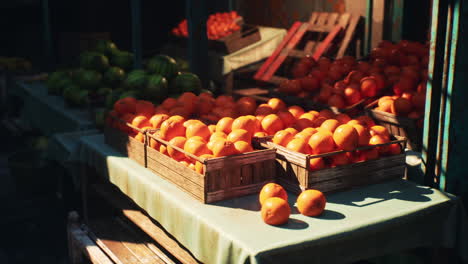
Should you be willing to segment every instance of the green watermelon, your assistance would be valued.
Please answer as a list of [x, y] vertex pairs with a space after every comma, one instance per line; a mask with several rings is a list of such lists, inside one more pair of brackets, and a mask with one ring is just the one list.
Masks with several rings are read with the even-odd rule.
[[104, 54], [108, 56], [111, 56], [114, 52], [118, 51], [118, 49], [115, 43], [111, 41], [107, 40], [98, 40], [96, 43], [94, 50], [97, 52]]
[[120, 84], [121, 82], [125, 80], [125, 71], [121, 68], [114, 66], [112, 67], [111, 67], [105, 72], [104, 77], [104, 81], [108, 84], [113, 86], [116, 85]]
[[76, 74], [75, 78], [76, 82], [81, 88], [86, 89], [96, 89], [99, 85], [102, 79], [102, 75], [98, 72], [89, 70], [80, 70], [82, 71], [77, 71]]
[[87, 105], [89, 102], [89, 92], [86, 90], [80, 89], [78, 86], [74, 85], [70, 85], [64, 89], [63, 96], [65, 101], [69, 106], [74, 107], [78, 107]]
[[124, 51], [114, 51], [111, 57], [111, 64], [112, 66], [116, 66], [128, 71], [129, 70], [133, 69], [134, 57], [133, 53], [128, 52]]
[[177, 66], [179, 71], [188, 71], [190, 70], [188, 61], [185, 60], [180, 58], [177, 58], [176, 60]]
[[146, 85], [148, 76], [147, 77], [147, 73], [143, 70], [132, 70], [127, 76], [127, 77], [124, 82], [125, 86], [129, 88], [130, 89], [141, 89]]
[[121, 94], [120, 93], [119, 99], [122, 99], [128, 97], [132, 97], [136, 99], [140, 98], [139, 97], [139, 92], [135, 90], [129, 90], [131, 91], [127, 91]]
[[150, 100], [159, 100], [168, 96], [168, 83], [166, 79], [166, 78], [161, 75], [155, 74], [148, 76], [146, 85], [143, 89], [142, 92], [142, 96]]
[[156, 55], [148, 61], [146, 67], [149, 73], [158, 74], [163, 76], [167, 79], [172, 79], [177, 74], [178, 70], [177, 64], [176, 60], [166, 55]]
[[85, 52], [81, 54], [80, 59], [80, 66], [84, 68], [89, 70], [93, 70], [102, 72], [108, 69], [109, 67], [109, 58], [104, 55], [100, 53], [94, 52]]
[[108, 87], [99, 87], [101, 88], [97, 89], [96, 94], [98, 96], [105, 97], [110, 93], [112, 92], [112, 89]]
[[201, 91], [202, 87], [201, 81], [200, 80], [198, 76], [192, 73], [186, 72], [182, 73], [181, 73], [175, 77], [173, 84], [174, 85], [173, 90], [171, 93], [175, 93], [192, 92], [197, 94]]
[[59, 71], [52, 73], [48, 78], [46, 82], [47, 89], [49, 94], [56, 95], [60, 95], [65, 87], [73, 83], [68, 72], [62, 71]]

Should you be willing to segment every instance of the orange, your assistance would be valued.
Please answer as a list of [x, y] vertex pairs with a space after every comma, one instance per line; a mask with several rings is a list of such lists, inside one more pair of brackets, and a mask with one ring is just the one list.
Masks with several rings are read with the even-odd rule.
[[211, 141], [216, 138], [221, 138], [226, 139], [227, 137], [227, 135], [223, 132], [215, 132], [212, 134], [211, 135], [209, 140]]
[[288, 111], [279, 111], [277, 114], [279, 118], [280, 118], [284, 125], [284, 127], [291, 127], [296, 121], [295, 117]]
[[317, 130], [313, 128], [309, 128], [314, 130], [313, 131], [308, 128], [307, 128], [295, 135], [294, 138], [298, 138], [302, 139], [306, 142], [308, 142], [311, 136], [317, 132]]
[[[374, 145], [387, 143], [389, 140], [386, 138], [380, 135], [374, 135], [376, 136], [372, 136], [369, 141], [369, 145]], [[379, 152], [379, 153], [383, 154], [388, 152], [389, 148], [387, 145], [385, 146], [381, 146], [377, 148]]]
[[325, 163], [323, 158], [319, 157], [320, 158], [314, 158], [310, 159], [309, 164], [309, 169], [312, 171], [316, 171], [325, 168]]
[[190, 163], [186, 160], [183, 160], [181, 161], [178, 162], [186, 167], [189, 167]]
[[333, 139], [335, 143], [340, 149], [348, 151], [352, 151], [352, 150], [356, 149], [359, 143], [359, 135], [358, 133], [353, 126], [348, 124], [343, 124], [345, 125], [340, 125], [335, 131], [333, 134]]
[[411, 103], [408, 99], [399, 97], [395, 100], [392, 106], [391, 111], [393, 114], [398, 115], [404, 116], [411, 112], [412, 108], [412, 104]]
[[215, 140], [217, 141], [214, 141], [212, 149], [213, 149], [213, 156], [216, 157], [220, 157], [234, 155], [239, 153], [236, 148], [234, 143], [229, 141], [219, 140]]
[[114, 103], [114, 109], [119, 115], [123, 115], [128, 113], [131, 114], [135, 114], [136, 110], [136, 106], [137, 100], [134, 98], [130, 97], [126, 97], [119, 100]]
[[177, 103], [177, 100], [174, 98], [168, 98], [166, 99], [162, 102], [161, 106], [167, 110], [169, 110], [175, 107]]
[[[150, 138], [150, 147], [156, 150], [159, 150], [161, 144], [159, 142], [152, 138]], [[160, 138], [160, 131], [157, 131], [153, 133], [153, 137], [154, 135], [155, 137]]]
[[146, 116], [142, 115], [137, 115], [139, 116], [135, 116], [131, 122], [131, 124], [135, 127], [140, 128], [140, 129], [144, 127], [152, 127], [150, 122], [148, 118]]
[[334, 167], [339, 166], [346, 165], [350, 163], [349, 154], [347, 153], [341, 153], [331, 156], [331, 166]]
[[358, 134], [359, 138], [358, 143], [359, 146], [367, 146], [371, 137], [368, 129], [363, 126], [359, 124], [354, 124], [356, 125], [352, 125]]
[[320, 116], [314, 120], [313, 123], [313, 127], [317, 127], [316, 128], [321, 126], [323, 122], [324, 122], [328, 119], [327, 118]]
[[300, 116], [305, 113], [304, 109], [302, 107], [295, 105], [294, 106], [290, 106], [288, 109], [289, 112], [297, 119], [299, 119]]
[[194, 136], [190, 138], [187, 138], [187, 141], [191, 142], [194, 141], [199, 141], [205, 143], [207, 142], [201, 137], [199, 136]]
[[216, 132], [216, 125], [215, 125], [211, 124], [213, 125], [208, 125], [209, 130], [211, 134], [212, 134]]
[[332, 133], [333, 133], [338, 126], [340, 126], [340, 122], [338, 120], [334, 119], [328, 119], [321, 124], [320, 128], [323, 129], [324, 129]]
[[288, 196], [286, 191], [285, 190], [281, 185], [274, 183], [266, 183], [262, 188], [259, 194], [259, 201], [262, 206], [268, 198], [275, 197], [277, 197], [282, 199], [286, 201], [288, 200]]
[[153, 104], [153, 103], [143, 100], [138, 100], [135, 106], [136, 110], [135, 110], [137, 114], [147, 116], [145, 117], [151, 118], [151, 116], [153, 116], [155, 112], [155, 108]]
[[[196, 161], [195, 164], [195, 171], [200, 174], [204, 174], [204, 167], [203, 163], [202, 163], [198, 161]], [[201, 155], [200, 158], [208, 159], [213, 158], [213, 155], [209, 154], [203, 154], [205, 155]]]
[[294, 125], [293, 127], [299, 131], [301, 131], [305, 129], [306, 128], [313, 127], [313, 122], [311, 120], [307, 119], [298, 119]]
[[364, 116], [360, 116], [355, 119], [357, 120], [364, 126], [369, 128], [370, 127], [375, 125], [375, 123], [373, 119], [371, 117], [363, 115]]
[[161, 131], [160, 135], [162, 139], [168, 141], [177, 136], [185, 136], [185, 128], [183, 125], [186, 119], [180, 116], [171, 116], [171, 117], [163, 122], [160, 127]]
[[378, 135], [380, 135], [388, 139], [390, 139], [390, 134], [386, 127], [378, 125], [376, 125], [371, 127], [370, 126], [369, 131], [371, 136]]
[[186, 138], [190, 138], [194, 136], [198, 136], [202, 137], [205, 141], [208, 141], [211, 135], [211, 133], [208, 127], [208, 126], [201, 122], [195, 122], [190, 124], [189, 124], [186, 129]]
[[226, 139], [231, 142], [242, 141], [251, 142], [251, 133], [244, 129], [236, 129], [229, 133]]
[[154, 129], [159, 129], [161, 125], [165, 120], [169, 119], [169, 115], [165, 114], [156, 114], [152, 116], [149, 121]]
[[309, 154], [310, 152], [310, 148], [307, 144], [305, 140], [299, 138], [295, 138], [291, 140], [286, 146], [287, 149], [305, 154]]
[[279, 130], [281, 131], [276, 132], [273, 138], [272, 137], [272, 142], [274, 143], [285, 147], [294, 137], [294, 135], [293, 134], [289, 132], [284, 130]]
[[253, 98], [249, 97], [241, 97], [236, 103], [236, 107], [238, 110], [240, 115], [250, 115], [254, 114], [257, 107], [256, 101]]
[[293, 136], [297, 134], [298, 132], [295, 128], [291, 127], [289, 127], [283, 130], [290, 132]]
[[167, 149], [167, 147], [166, 146], [161, 144], [159, 150], [159, 152], [163, 154], [168, 156]]
[[269, 135], [273, 135], [278, 131], [284, 129], [285, 126], [284, 125], [283, 121], [275, 114], [269, 114], [271, 115], [267, 115], [261, 122], [261, 125], [264, 131]]
[[273, 111], [277, 112], [279, 111], [286, 110], [286, 104], [281, 99], [277, 98], [271, 98], [267, 103], [273, 110]]
[[349, 121], [348, 120], [347, 124], [352, 125], [356, 125], [356, 124], [364, 126], [364, 122], [363, 124], [362, 122], [355, 119], [353, 119]]
[[337, 115], [336, 115], [335, 119], [338, 120], [341, 124], [345, 124], [349, 122], [351, 119], [347, 114], [341, 113]]
[[425, 108], [426, 96], [424, 93], [416, 92], [411, 99], [411, 102], [414, 108], [419, 110], [423, 110]]
[[224, 117], [220, 119], [216, 125], [216, 131], [219, 132], [223, 132], [227, 134], [228, 134], [231, 132], [233, 121], [234, 123], [234, 119], [230, 117]]
[[214, 144], [218, 141], [228, 141], [224, 138], [218, 137], [216, 137], [212, 139], [207, 143], [207, 148], [212, 151], [213, 151]]
[[135, 137], [136, 140], [142, 143], [144, 143], [144, 137], [143, 133], [139, 132]]
[[235, 119], [232, 124], [232, 131], [238, 129], [243, 129], [247, 131], [252, 134], [256, 131], [256, 120], [248, 116], [242, 116]]
[[313, 115], [314, 117], [314, 119], [320, 117], [320, 113], [318, 111], [312, 110], [308, 112], [306, 112]]
[[373, 160], [379, 158], [379, 151], [375, 148], [372, 149], [364, 150], [363, 149], [362, 153], [364, 156], [365, 160]]
[[401, 151], [401, 146], [397, 143], [393, 143], [395, 144], [390, 144], [388, 147], [388, 153], [391, 155], [396, 155], [400, 154], [402, 150]]
[[311, 190], [306, 190], [301, 193], [297, 198], [296, 205], [300, 213], [304, 215], [313, 217], [318, 216], [323, 213], [326, 205], [326, 199], [323, 193], [317, 190]]
[[226, 105], [233, 104], [234, 102], [233, 96], [221, 95], [216, 98], [215, 103], [218, 107], [219, 106], [225, 107]]
[[234, 144], [236, 149], [238, 153], [245, 153], [254, 151], [254, 150], [250, 143], [243, 141], [236, 141]]
[[324, 109], [319, 112], [319, 116], [323, 117], [327, 119], [331, 119], [335, 118], [335, 114], [332, 111], [328, 109]]
[[273, 114], [275, 112], [271, 106], [267, 104], [260, 104], [257, 108], [255, 112], [255, 115], [258, 116], [265, 116], [271, 114]]
[[380, 111], [382, 111], [390, 113], [393, 111], [391, 109], [393, 108], [394, 100], [392, 99], [387, 99], [385, 100], [379, 100], [378, 103], [379, 106], [378, 107]]
[[301, 119], [307, 119], [311, 121], [314, 121], [317, 117], [317, 116], [311, 113], [308, 112], [303, 114], [298, 118]]
[[267, 199], [262, 206], [261, 211], [261, 215], [263, 220], [266, 224], [273, 225], [281, 225], [287, 223], [290, 215], [291, 211], [289, 204], [284, 200], [280, 198], [276, 197], [272, 197]]
[[[174, 159], [179, 161], [185, 159], [185, 154], [181, 152], [176, 150], [172, 147], [168, 145], [167, 147], [167, 151], [170, 157]], [[179, 137], [175, 137], [168, 142], [172, 145], [180, 148], [183, 149], [186, 142], [186, 139], [187, 138], [178, 136]]]
[[197, 123], [202, 124], [203, 124], [203, 122], [199, 120], [195, 119], [190, 119], [186, 121], [185, 121], [183, 125], [186, 129], [189, 125]]
[[[196, 156], [200, 156], [206, 154], [212, 154], [211, 149], [210, 151], [206, 145], [206, 143], [200, 140], [187, 140], [184, 145], [184, 150], [187, 152], [192, 154]], [[186, 157], [189, 158], [189, 156]]]
[[188, 166], [188, 168], [195, 171], [196, 170], [195, 165], [194, 163], [190, 162]]
[[254, 137], [262, 138], [263, 137], [267, 137], [268, 135], [264, 132], [256, 132], [254, 135]]
[[336, 94], [334, 94], [328, 98], [327, 103], [329, 105], [333, 107], [335, 107], [341, 109], [346, 107], [345, 98], [344, 100], [343, 96]]
[[331, 132], [323, 131], [318, 131], [318, 132], [312, 135], [309, 140], [308, 143], [312, 151], [312, 154], [318, 154], [327, 153], [332, 151], [335, 150], [335, 143], [333, 139], [333, 135]]

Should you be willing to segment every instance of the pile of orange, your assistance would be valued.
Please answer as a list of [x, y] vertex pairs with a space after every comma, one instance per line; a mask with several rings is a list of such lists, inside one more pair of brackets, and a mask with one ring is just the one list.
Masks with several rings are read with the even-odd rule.
[[279, 88], [280, 92], [304, 98], [310, 98], [315, 101], [339, 108], [344, 108], [355, 104], [363, 99], [375, 97], [387, 89], [393, 90], [399, 96], [406, 92], [416, 92], [418, 86], [424, 86], [427, 81], [427, 71], [429, 50], [427, 46], [420, 43], [403, 40], [395, 44], [384, 40], [371, 53], [371, 59], [367, 61], [357, 61], [354, 57], [348, 56], [334, 60], [323, 57], [316, 61], [310, 56], [302, 58], [293, 66], [291, 74], [293, 78], [280, 84]]
[[[288, 196], [283, 187], [275, 183], [269, 183], [264, 185], [259, 195], [259, 201], [261, 205], [261, 217], [266, 224], [273, 225], [282, 225], [288, 222], [291, 211], [288, 201]], [[298, 197], [296, 201], [296, 206], [300, 213], [306, 216], [314, 217], [322, 214], [326, 205], [326, 199], [323, 193], [317, 190], [304, 190]]]
[[317, 155], [342, 150], [347, 152], [325, 157], [314, 158], [310, 160], [310, 170], [316, 170], [370, 160], [376, 159], [381, 156], [394, 155], [401, 153], [400, 145], [396, 143], [367, 150], [356, 151], [358, 147], [383, 144], [390, 142], [390, 134], [387, 128], [375, 124], [373, 120], [367, 116], [362, 116], [352, 119], [347, 114], [340, 114], [336, 115], [332, 112], [328, 110], [323, 110], [319, 112], [313, 111], [307, 112], [299, 116], [292, 128], [277, 131], [271, 141], [293, 151], [305, 154]]

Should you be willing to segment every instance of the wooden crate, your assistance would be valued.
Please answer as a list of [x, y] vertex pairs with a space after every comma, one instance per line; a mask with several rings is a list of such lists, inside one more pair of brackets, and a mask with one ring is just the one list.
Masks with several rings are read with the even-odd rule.
[[164, 145], [169, 146], [185, 154], [192, 159], [202, 163], [203, 165], [203, 174], [198, 173], [175, 160], [146, 145], [147, 151], [147, 168], [148, 168], [188, 193], [198, 200], [204, 203], [210, 203], [259, 192], [264, 184], [275, 181], [275, 155], [276, 151], [272, 149], [257, 150], [253, 152], [224, 157], [209, 159], [200, 158], [184, 151], [159, 138], [147, 133], [148, 142], [151, 140], [155, 140]]
[[295, 22], [289, 30], [286, 36], [273, 53], [258, 70], [254, 77], [255, 80], [276, 84], [278, 84], [288, 78], [288, 76], [283, 76], [277, 71], [282, 67], [295, 59], [302, 58], [310, 54], [316, 61], [323, 55], [327, 55], [331, 57], [339, 58], [343, 57], [353, 37], [361, 16], [352, 15], [348, 13], [339, 14], [337, 13], [313, 12], [308, 23]]
[[[104, 130], [105, 143], [117, 150], [119, 152], [127, 156], [141, 165], [146, 167], [146, 151], [145, 144], [137, 140], [133, 137], [126, 133], [120, 130], [110, 126], [106, 123]], [[124, 121], [113, 116], [110, 117], [116, 122], [126, 126], [130, 129], [133, 129], [141, 133], [146, 134], [146, 132], [125, 122]]]
[[421, 121], [422, 117], [418, 119], [413, 119], [406, 117], [400, 117], [390, 113], [374, 109], [378, 102], [378, 100], [366, 106], [366, 113], [375, 120], [377, 121], [377, 123], [387, 128], [391, 134], [407, 138], [408, 142], [407, 147], [412, 150], [420, 151], [422, 147], [422, 128], [417, 127], [417, 123]]
[[[277, 182], [284, 186], [287, 190], [295, 193], [299, 193], [304, 190], [309, 189], [316, 189], [326, 193], [334, 192], [349, 189], [354, 187], [367, 185], [377, 183], [386, 180], [403, 177], [405, 172], [406, 165], [405, 160], [405, 154], [396, 155], [381, 157], [379, 159], [361, 162], [314, 171], [309, 170], [309, 163], [310, 159], [321, 157], [327, 157], [344, 152], [346, 151], [339, 151], [317, 155], [308, 155], [292, 151], [269, 141], [261, 144], [265, 147], [277, 149], [276, 168]], [[362, 150], [397, 143], [403, 147], [407, 139], [398, 137], [398, 139], [384, 144], [372, 146], [361, 147], [356, 150]]]

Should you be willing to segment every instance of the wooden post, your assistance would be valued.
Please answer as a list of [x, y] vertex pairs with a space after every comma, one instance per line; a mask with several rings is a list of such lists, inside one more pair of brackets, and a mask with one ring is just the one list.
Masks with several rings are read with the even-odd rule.
[[367, 0], [366, 9], [366, 17], [365, 21], [366, 25], [365, 31], [366, 31], [365, 53], [369, 54], [372, 48], [372, 34], [373, 14], [373, 0]]
[[189, 37], [188, 42], [188, 55], [191, 71], [199, 76], [204, 86], [207, 87], [208, 81], [208, 49], [207, 45], [208, 45], [206, 29], [207, 11], [207, 0], [186, 0], [186, 13], [188, 24]]
[[433, 3], [432, 18], [433, 16], [432, 25], [430, 47], [430, 59], [428, 67], [428, 71], [429, 79], [427, 84], [426, 101], [426, 111], [424, 123], [422, 156], [423, 162], [422, 166], [425, 173], [425, 184], [431, 186], [436, 186], [434, 181], [436, 176], [435, 172], [437, 160], [438, 137], [440, 139], [439, 130], [441, 98], [442, 91], [446, 48], [445, 50], [447, 23], [447, 5], [446, 1], [438, 0], [434, 0]]
[[54, 63], [52, 53], [52, 43], [51, 30], [49, 16], [49, 1], [47, 0], [42, 0], [42, 12], [43, 28], [43, 32], [44, 54], [44, 66], [46, 70], [50, 70], [54, 67]]
[[134, 68], [137, 69], [141, 69], [142, 67], [142, 51], [141, 34], [142, 36], [141, 29], [141, 0], [131, 0], [131, 6], [132, 40], [132, 49], [135, 57], [134, 64]]

